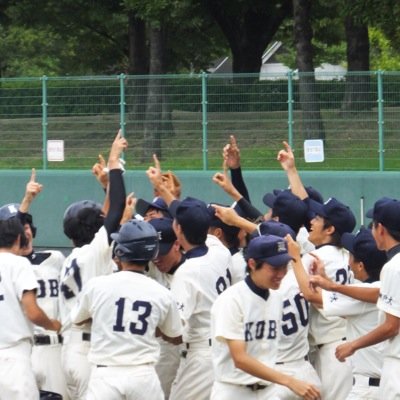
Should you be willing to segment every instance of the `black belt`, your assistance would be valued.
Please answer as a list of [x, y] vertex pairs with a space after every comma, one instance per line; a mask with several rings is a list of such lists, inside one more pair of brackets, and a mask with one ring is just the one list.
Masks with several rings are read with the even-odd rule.
[[[277, 362], [274, 364], [278, 365], [282, 365], [286, 363], [287, 363], [291, 362], [289, 361], [285, 362]], [[307, 355], [302, 358], [306, 361], [309, 361], [309, 359], [308, 355]]]
[[252, 391], [256, 391], [264, 389], [268, 386], [267, 385], [263, 385], [258, 383], [253, 383], [255, 384], [249, 384], [245, 386], [250, 389]]
[[380, 378], [369, 378], [369, 386], [373, 386], [378, 387], [380, 384]]
[[86, 332], [82, 333], [82, 340], [85, 341], [90, 341], [91, 339], [91, 334], [89, 333], [84, 333]]
[[[319, 344], [315, 346], [319, 349], [323, 347], [325, 345], [323, 344]], [[346, 337], [345, 337], [340, 340], [345, 341], [346, 341]]]
[[[185, 345], [187, 350], [190, 349], [190, 343], [187, 343], [186, 341]], [[212, 340], [210, 339], [208, 339], [208, 345], [211, 346], [212, 344]]]
[[[380, 378], [371, 378], [371, 376], [368, 380], [368, 385], [371, 386], [375, 387], [379, 387], [380, 383]], [[353, 377], [353, 385], [354, 385], [357, 379], [358, 378]]]
[[101, 368], [108, 367], [106, 365], [97, 365], [97, 368]]
[[33, 339], [34, 341], [34, 345], [43, 345], [58, 344], [62, 344], [63, 340], [62, 336], [60, 335], [55, 336], [45, 335], [34, 335]]

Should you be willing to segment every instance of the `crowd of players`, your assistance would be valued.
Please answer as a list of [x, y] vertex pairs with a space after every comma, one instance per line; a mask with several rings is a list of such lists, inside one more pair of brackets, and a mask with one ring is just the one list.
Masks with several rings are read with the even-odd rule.
[[127, 141], [119, 131], [112, 144], [107, 163], [101, 156], [92, 171], [106, 192], [103, 205], [85, 199], [69, 205], [64, 215], [64, 233], [72, 241], [73, 249], [67, 257], [57, 251], [34, 251], [33, 242], [36, 230], [28, 208], [42, 189], [33, 171], [21, 202], [4, 205], [0, 210], [0, 315], [2, 319], [0, 334], [0, 400], [70, 399], [109, 400], [168, 399], [172, 400], [299, 399], [399, 399], [400, 395], [397, 374], [400, 369], [400, 305], [398, 291], [400, 283], [400, 201], [385, 197], [379, 199], [367, 214], [372, 223], [354, 233], [357, 221], [349, 207], [334, 197], [325, 201], [316, 189], [304, 186], [296, 168], [293, 152], [286, 142], [276, 158], [288, 177], [289, 188], [276, 189], [264, 196], [263, 201], [269, 210], [266, 214], [254, 207], [242, 175], [239, 149], [233, 135], [223, 150], [224, 170], [211, 179], [232, 198], [232, 204], [226, 205], [205, 202], [192, 197], [181, 198], [181, 183], [173, 172], [163, 173], [156, 157], [146, 173], [154, 189], [154, 199], [149, 201], [126, 194], [120, 157], [127, 147]]

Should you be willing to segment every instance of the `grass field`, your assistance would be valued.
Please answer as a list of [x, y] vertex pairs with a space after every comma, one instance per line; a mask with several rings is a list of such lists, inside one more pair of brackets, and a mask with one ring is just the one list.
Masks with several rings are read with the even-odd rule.
[[[203, 133], [202, 116], [200, 112], [180, 112], [176, 111], [172, 113], [173, 131], [161, 133], [163, 167], [178, 170], [188, 169], [193, 170], [204, 168], [204, 159], [207, 159], [207, 168], [212, 170], [219, 169], [221, 165], [221, 150], [231, 134], [235, 134], [240, 147], [243, 167], [250, 170], [279, 169], [275, 156], [281, 147], [282, 140], [288, 140], [288, 124], [286, 112], [253, 112], [208, 113], [206, 152], [203, 146]], [[335, 110], [321, 110], [325, 133], [325, 161], [321, 163], [305, 163], [303, 158], [302, 114], [295, 110], [293, 124], [293, 141], [298, 168], [307, 170], [379, 170], [379, 131], [377, 109], [355, 114], [342, 114]], [[47, 169], [86, 169], [91, 167], [99, 153], [107, 154], [110, 145], [119, 125], [119, 115], [102, 115], [59, 117], [48, 116], [47, 139], [65, 140], [65, 162], [48, 162]], [[39, 169], [43, 167], [43, 134], [41, 118], [22, 118], [18, 119], [0, 119], [0, 169], [22, 169], [34, 167]], [[400, 109], [388, 107], [385, 111], [385, 122], [383, 126], [384, 140], [384, 170], [400, 170], [400, 142], [398, 132], [400, 120]], [[130, 121], [128, 115], [126, 130], [129, 146], [126, 156], [129, 168], [146, 169], [152, 159], [144, 156], [144, 128], [138, 128], [136, 121]]]

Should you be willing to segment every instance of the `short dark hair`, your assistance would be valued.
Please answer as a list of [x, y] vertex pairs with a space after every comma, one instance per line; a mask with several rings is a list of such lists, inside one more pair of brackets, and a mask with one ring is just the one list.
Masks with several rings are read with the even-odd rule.
[[[331, 239], [330, 244], [335, 246], [338, 247], [342, 247], [341, 241], [341, 237], [342, 235], [335, 229], [335, 230], [333, 234], [331, 235]], [[320, 216], [323, 218], [323, 229], [327, 229], [333, 226], [334, 228], [334, 226], [328, 218]]]
[[24, 232], [24, 227], [20, 221], [17, 217], [13, 217], [7, 220], [0, 220], [0, 248], [11, 248], [15, 243], [19, 235], [21, 238], [21, 247], [26, 245], [26, 238]]
[[[259, 260], [254, 260], [255, 262], [255, 270], [261, 269], [262, 265], [263, 267], [264, 261], [260, 260]], [[251, 270], [248, 265], [248, 261], [247, 260], [246, 269], [246, 273], [250, 273]]]
[[[400, 231], [395, 229], [389, 228], [386, 226], [382, 224], [381, 224], [387, 231], [388, 233], [395, 241], [400, 242]], [[373, 223], [374, 227], [376, 227], [380, 222], [374, 220]]]

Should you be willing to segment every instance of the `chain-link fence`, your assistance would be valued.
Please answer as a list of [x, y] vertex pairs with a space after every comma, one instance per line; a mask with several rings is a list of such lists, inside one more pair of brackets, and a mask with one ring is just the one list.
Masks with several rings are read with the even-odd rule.
[[[129, 142], [129, 148], [125, 156], [128, 168], [146, 168], [152, 162], [151, 155], [156, 152], [161, 158], [163, 167], [178, 170], [219, 169], [221, 165], [221, 151], [232, 133], [236, 136], [241, 152], [242, 164], [245, 169], [280, 169], [275, 159], [284, 139], [294, 147], [298, 168], [310, 170], [393, 170], [400, 168], [400, 139], [397, 133], [400, 117], [400, 72], [379, 72], [348, 73], [344, 76], [288, 73], [280, 75], [254, 74], [195, 74], [191, 75], [54, 77], [7, 79], [0, 79], [0, 168], [87, 169], [95, 162], [99, 153], [106, 155], [117, 129], [121, 128]], [[324, 162], [306, 163], [303, 158], [303, 145], [305, 139], [323, 139]], [[49, 161], [47, 151], [48, 141], [63, 140], [64, 161]]]

